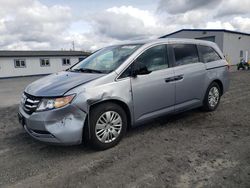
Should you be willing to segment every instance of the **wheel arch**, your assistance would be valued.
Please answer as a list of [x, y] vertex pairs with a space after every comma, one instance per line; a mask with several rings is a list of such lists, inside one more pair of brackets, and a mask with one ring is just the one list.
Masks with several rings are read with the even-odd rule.
[[205, 91], [206, 91], [204, 94], [203, 98], [203, 102], [204, 102], [206, 94], [208, 89], [212, 83], [217, 83], [219, 86], [221, 90], [221, 97], [223, 95], [223, 91], [224, 87], [223, 89], [223, 84], [221, 80], [217, 79], [215, 79], [211, 81], [208, 85]]
[[224, 89], [222, 81], [218, 79], [216, 79], [212, 81], [209, 85], [210, 85], [215, 82], [216, 83], [218, 84], [221, 90], [221, 95], [223, 95], [224, 91]]
[[118, 105], [125, 111], [127, 118], [128, 122], [127, 120], [128, 124], [127, 127], [130, 128], [132, 124], [132, 118], [131, 111], [129, 107], [125, 102], [118, 99], [104, 99], [106, 100], [99, 101], [94, 103], [89, 106], [89, 114], [91, 110], [92, 109], [97, 106], [100, 105], [107, 103], [114, 103]]

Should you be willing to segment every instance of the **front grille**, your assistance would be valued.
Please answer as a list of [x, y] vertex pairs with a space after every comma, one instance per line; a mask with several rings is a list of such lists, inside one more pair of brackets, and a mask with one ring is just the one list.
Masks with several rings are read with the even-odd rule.
[[35, 111], [36, 111], [37, 108], [40, 102], [41, 98], [30, 95], [26, 93], [24, 93], [22, 97], [22, 102], [23, 108], [26, 113], [31, 114]]

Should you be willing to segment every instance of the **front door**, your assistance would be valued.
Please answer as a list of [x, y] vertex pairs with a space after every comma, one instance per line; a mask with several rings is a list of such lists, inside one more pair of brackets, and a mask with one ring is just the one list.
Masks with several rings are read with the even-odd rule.
[[139, 122], [145, 120], [170, 112], [174, 112], [175, 96], [175, 83], [170, 79], [174, 77], [174, 69], [169, 67], [166, 45], [159, 45], [150, 48], [143, 52], [133, 63], [141, 63], [145, 65], [150, 73], [142, 75], [138, 75], [135, 77], [131, 77], [132, 94], [133, 98], [134, 114], [135, 122]]

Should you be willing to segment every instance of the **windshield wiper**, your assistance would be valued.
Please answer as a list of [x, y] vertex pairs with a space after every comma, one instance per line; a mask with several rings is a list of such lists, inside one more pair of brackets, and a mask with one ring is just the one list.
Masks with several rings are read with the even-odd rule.
[[69, 69], [69, 71], [78, 72], [94, 73], [103, 73], [103, 71], [97, 70], [86, 68], [80, 68], [78, 69]]

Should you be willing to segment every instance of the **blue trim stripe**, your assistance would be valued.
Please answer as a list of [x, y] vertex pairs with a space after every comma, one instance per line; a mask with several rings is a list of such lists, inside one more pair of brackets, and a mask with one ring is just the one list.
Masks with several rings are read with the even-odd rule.
[[250, 36], [250, 33], [246, 33], [235, 31], [228, 30], [224, 29], [182, 29], [177, 31], [176, 31], [172, 33], [159, 37], [160, 38], [165, 38], [177, 33], [179, 33], [183, 31], [193, 31], [197, 32], [201, 31], [210, 32], [223, 32], [235, 34], [239, 34], [243, 35]]

